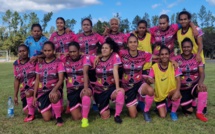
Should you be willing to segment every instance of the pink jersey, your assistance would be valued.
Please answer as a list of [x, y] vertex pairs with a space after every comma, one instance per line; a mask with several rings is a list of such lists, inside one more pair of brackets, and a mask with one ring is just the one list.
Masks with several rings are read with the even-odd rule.
[[25, 64], [21, 64], [19, 61], [20, 60], [16, 60], [13, 65], [14, 65], [14, 74], [15, 78], [19, 80], [20, 84], [19, 87], [21, 99], [23, 99], [25, 96], [25, 90], [33, 89], [34, 87], [35, 80], [36, 76], [35, 70], [36, 70], [35, 66], [37, 65], [35, 64], [31, 64], [28, 60]]
[[180, 68], [181, 68], [182, 72], [181, 81], [181, 90], [185, 90], [191, 88], [197, 84], [200, 78], [199, 76], [199, 72], [198, 68], [201, 67], [203, 67], [203, 63], [198, 63], [196, 60], [196, 55], [194, 55], [189, 59], [184, 59], [182, 55], [179, 55], [173, 58], [173, 60], [174, 60], [178, 63]]
[[55, 32], [51, 35], [50, 40], [51, 41], [55, 44], [55, 49], [57, 53], [63, 53], [68, 52], [68, 44], [73, 41], [76, 41], [76, 36], [73, 32], [67, 33], [65, 33], [61, 35], [58, 34], [58, 32]]
[[80, 46], [80, 51], [85, 54], [90, 55], [95, 55], [96, 53], [97, 48], [96, 44], [99, 42], [101, 45], [104, 41], [104, 37], [100, 35], [97, 33], [92, 33], [92, 34], [87, 36], [83, 33], [81, 33], [77, 35], [77, 40]]
[[127, 39], [130, 34], [118, 33], [116, 34], [110, 34], [106, 37], [109, 37], [113, 39], [118, 45], [120, 49], [120, 50], [124, 49], [124, 44], [127, 43]]
[[[95, 85], [95, 90], [99, 91], [103, 91], [108, 89], [111, 86], [115, 84], [113, 73], [113, 69], [115, 65], [117, 65], [121, 64], [121, 60], [118, 54], [114, 53], [112, 53], [110, 57], [106, 61], [102, 61], [100, 60], [97, 65], [95, 69], [96, 71], [96, 75], [97, 81], [95, 83], [96, 87]], [[93, 58], [96, 58], [92, 56], [90, 56]]]
[[[58, 75], [58, 73], [65, 72], [64, 66], [63, 62], [59, 59], [56, 59], [49, 63], [46, 63], [45, 60], [42, 62], [37, 64], [36, 67], [36, 73], [39, 74], [39, 80], [38, 95], [40, 96], [49, 91], [52, 90], [58, 81], [59, 80]], [[60, 90], [62, 90], [62, 87], [60, 87]]]
[[62, 61], [64, 62], [66, 74], [66, 83], [67, 91], [68, 93], [74, 90], [78, 90], [80, 87], [84, 87], [84, 83], [83, 68], [86, 65], [91, 65], [90, 61], [90, 57], [88, 56], [80, 56], [80, 59], [76, 61], [73, 61], [69, 56], [67, 57], [62, 57]]
[[170, 50], [171, 57], [172, 56], [174, 56], [174, 42], [176, 38], [176, 34], [179, 28], [178, 24], [174, 24], [170, 25], [166, 31], [162, 31], [159, 27], [160, 26], [156, 26], [151, 28], [150, 27], [151, 39], [152, 44], [155, 44], [156, 46], [153, 51], [154, 56], [159, 54], [160, 46], [163, 45], [167, 46]]
[[138, 55], [134, 57], [131, 56], [128, 50], [121, 50], [120, 53], [121, 61], [122, 59], [123, 68], [124, 72], [123, 70], [122, 84], [124, 89], [127, 90], [132, 88], [134, 84], [138, 83], [139, 82], [143, 82], [142, 70], [145, 63], [147, 62], [151, 62], [152, 56], [153, 55], [147, 52], [142, 51], [138, 51]]

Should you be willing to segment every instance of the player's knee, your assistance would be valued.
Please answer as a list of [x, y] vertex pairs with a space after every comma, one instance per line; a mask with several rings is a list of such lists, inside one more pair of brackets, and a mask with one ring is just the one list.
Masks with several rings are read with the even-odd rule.
[[154, 91], [152, 87], [151, 87], [149, 88], [148, 89], [148, 95], [150, 96], [154, 96]]
[[26, 91], [25, 94], [27, 98], [28, 98], [33, 96], [33, 92], [29, 91]]
[[74, 121], [76, 121], [81, 120], [82, 116], [81, 115], [77, 115], [72, 117]]
[[166, 116], [166, 114], [162, 113], [159, 114], [161, 118], [165, 118]]
[[137, 113], [133, 113], [135, 112], [131, 113], [130, 111], [129, 116], [132, 118], [136, 118], [137, 117]]
[[51, 120], [51, 117], [43, 117], [43, 119], [46, 123], [47, 122]]
[[111, 111], [107, 110], [102, 113], [101, 114], [101, 118], [105, 120], [109, 118], [110, 118], [110, 112]]

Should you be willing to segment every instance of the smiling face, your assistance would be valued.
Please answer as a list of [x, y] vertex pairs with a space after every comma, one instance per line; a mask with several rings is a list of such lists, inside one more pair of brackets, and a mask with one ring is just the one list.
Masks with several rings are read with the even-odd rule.
[[61, 19], [57, 19], [56, 24], [58, 31], [60, 31], [64, 30], [65, 26], [65, 24], [63, 20]]
[[103, 57], [107, 57], [110, 56], [110, 55], [113, 51], [113, 49], [111, 49], [109, 44], [106, 43], [102, 45], [102, 47], [101, 52]]
[[191, 42], [187, 41], [183, 43], [182, 46], [182, 50], [184, 55], [187, 56], [191, 55], [192, 54], [192, 50], [193, 48]]
[[159, 26], [162, 31], [168, 30], [167, 29], [169, 25], [169, 23], [166, 18], [163, 18], [159, 19]]
[[166, 49], [162, 49], [160, 52], [160, 59], [162, 63], [170, 62], [169, 61], [169, 59], [170, 55], [168, 50]]
[[179, 23], [180, 23], [182, 27], [186, 27], [189, 26], [190, 22], [190, 18], [189, 20], [188, 17], [186, 14], [182, 14], [181, 16], [180, 14]]
[[114, 19], [111, 19], [110, 23], [110, 27], [113, 32], [118, 32], [119, 27], [119, 23], [118, 20]]
[[134, 51], [136, 51], [138, 46], [138, 41], [136, 37], [132, 36], [130, 38], [129, 36], [128, 42], [128, 46], [129, 50]]

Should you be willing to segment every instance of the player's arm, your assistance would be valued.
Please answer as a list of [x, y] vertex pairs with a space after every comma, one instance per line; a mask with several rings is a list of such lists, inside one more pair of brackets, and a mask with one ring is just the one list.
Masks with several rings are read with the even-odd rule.
[[86, 64], [83, 68], [84, 82], [84, 89], [88, 89], [89, 85], [89, 78], [88, 74], [89, 66], [87, 65]]
[[36, 76], [34, 88], [34, 96], [33, 94], [34, 98], [34, 103], [33, 103], [35, 107], [36, 105], [37, 97], [37, 93], [39, 85], [39, 74], [36, 74]]
[[18, 105], [18, 97], [19, 87], [20, 81], [16, 78], [14, 78], [14, 101], [15, 105]]
[[198, 84], [198, 90], [203, 91], [207, 91], [207, 89], [205, 85], [204, 84], [205, 75], [204, 68], [202, 65], [200, 68], [199, 66], [199, 76], [200, 78]]
[[196, 30], [196, 25], [192, 22], [190, 22], [190, 26], [192, 29], [192, 31], [195, 37], [197, 37], [199, 33], [197, 29]]
[[59, 77], [58, 81], [54, 87], [51, 92], [54, 91], [52, 92], [57, 92], [57, 90], [58, 90], [60, 86], [62, 86], [64, 78], [64, 72], [59, 72], [58, 75], [58, 79]]
[[119, 65], [114, 65], [113, 72], [115, 82], [116, 88], [117, 89], [119, 89], [120, 88], [119, 83], [119, 78], [118, 71]]
[[201, 56], [200, 55], [203, 50], [203, 45], [202, 36], [198, 36], [197, 39], [198, 51], [196, 56], [196, 60], [199, 62], [203, 61], [202, 60]]

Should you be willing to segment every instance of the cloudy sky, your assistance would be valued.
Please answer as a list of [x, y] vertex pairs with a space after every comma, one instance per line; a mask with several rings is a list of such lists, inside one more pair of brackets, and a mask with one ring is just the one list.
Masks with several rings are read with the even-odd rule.
[[[73, 18], [78, 22], [75, 26], [75, 33], [80, 29], [80, 22], [81, 18], [88, 16], [90, 14], [92, 15], [92, 19], [94, 23], [99, 20], [103, 21], [107, 21], [111, 18], [118, 12], [122, 18], [128, 18], [131, 23], [133, 19], [137, 14], [142, 17], [145, 12], [149, 13], [150, 17], [154, 15], [166, 14], [170, 15], [174, 13], [179, 12], [184, 8], [185, 8], [192, 13], [198, 13], [201, 5], [203, 5], [215, 15], [215, 0], [0, 0], [0, 16], [8, 9], [22, 13], [29, 13], [33, 11], [37, 13], [40, 18], [43, 18], [44, 13], [52, 11], [54, 14], [48, 26], [55, 25], [55, 19], [60, 16], [66, 18], [64, 19], [69, 19]], [[0, 26], [2, 23], [0, 20]], [[47, 29], [48, 30], [49, 26]]]

